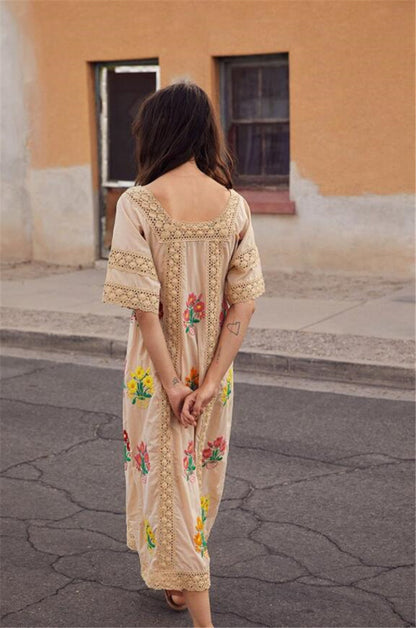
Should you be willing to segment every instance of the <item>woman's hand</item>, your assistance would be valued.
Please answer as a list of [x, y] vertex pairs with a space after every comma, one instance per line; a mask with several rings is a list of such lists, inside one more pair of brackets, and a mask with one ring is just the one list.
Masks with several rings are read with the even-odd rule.
[[180, 415], [185, 398], [193, 391], [182, 382], [178, 382], [171, 386], [166, 392], [172, 409], [175, 415], [179, 422], [187, 428], [189, 424], [190, 425], [196, 425], [196, 421], [194, 417], [186, 419]]
[[217, 384], [206, 381], [204, 381], [202, 385], [185, 397], [181, 413], [181, 419], [184, 421], [191, 421], [199, 418], [204, 409], [219, 392], [220, 390], [220, 384]]

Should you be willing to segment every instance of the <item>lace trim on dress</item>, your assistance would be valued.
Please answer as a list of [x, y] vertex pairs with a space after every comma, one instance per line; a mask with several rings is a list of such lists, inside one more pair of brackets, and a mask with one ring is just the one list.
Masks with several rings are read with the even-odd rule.
[[[204, 374], [206, 373], [212, 360], [220, 332], [220, 328], [218, 323], [221, 307], [221, 303], [219, 297], [220, 293], [221, 271], [222, 264], [221, 257], [221, 242], [211, 241], [208, 244], [207, 277], [208, 294], [206, 299], [208, 308], [206, 320], [207, 332], [205, 352], [205, 357]], [[202, 452], [206, 438], [208, 422], [213, 406], [216, 401], [215, 397], [204, 410], [198, 421], [198, 425], [196, 447], [196, 471], [200, 490], [202, 493]]]
[[173, 571], [164, 571], [166, 570], [157, 571], [153, 570], [150, 574], [145, 567], [141, 569], [141, 576], [149, 588], [158, 589], [166, 589], [201, 591], [208, 589], [211, 585], [209, 572], [198, 572], [194, 573]]
[[235, 227], [234, 216], [241, 196], [233, 189], [230, 190], [230, 198], [226, 208], [222, 214], [216, 218], [207, 221], [193, 222], [186, 222], [176, 221], [167, 214], [149, 191], [139, 186], [135, 186], [127, 189], [125, 193], [144, 211], [149, 222], [152, 226], [160, 241], [174, 241], [175, 239], [196, 240], [209, 240], [222, 241], [228, 238]]
[[137, 528], [137, 524], [133, 523], [132, 521], [128, 520], [127, 523], [127, 527], [126, 534], [127, 538], [126, 543], [129, 549], [133, 550], [134, 551], [138, 551], [136, 540], [135, 529]]
[[236, 257], [234, 262], [233, 267], [244, 270], [248, 270], [254, 268], [257, 264], [259, 260], [259, 254], [257, 246], [252, 246], [243, 251]]
[[256, 298], [265, 292], [265, 284], [263, 276], [261, 275], [249, 281], [245, 281], [231, 285], [226, 290], [226, 297], [230, 304], [234, 303], [248, 301]]
[[133, 251], [124, 250], [113, 248], [110, 252], [108, 262], [109, 267], [150, 277], [154, 279], [158, 279], [156, 269], [152, 258], [145, 256]]
[[165, 324], [166, 328], [167, 344], [172, 361], [175, 368], [179, 369], [178, 358], [178, 351], [180, 346], [182, 326], [181, 325], [181, 306], [180, 302], [182, 270], [184, 254], [184, 243], [178, 240], [168, 243], [166, 254], [164, 284], [166, 292]]
[[[161, 567], [170, 568], [174, 563], [174, 552], [175, 538], [173, 496], [173, 467], [170, 422], [171, 417], [170, 404], [166, 394], [163, 390], [160, 405], [161, 414], [159, 435], [160, 459], [158, 530], [157, 534], [160, 551], [159, 559]], [[178, 362], [181, 330], [180, 315], [181, 317], [179, 296], [181, 292], [181, 284], [183, 257], [183, 241], [172, 241], [167, 244], [164, 284], [166, 291], [166, 306], [164, 310], [163, 325], [169, 353], [173, 364], [177, 372], [179, 372], [179, 366]], [[159, 588], [176, 588], [167, 586]], [[153, 576], [149, 576], [150, 581]]]
[[140, 309], [146, 311], [150, 311], [158, 314], [159, 310], [159, 294], [155, 292], [143, 290], [127, 287], [124, 285], [106, 281], [103, 288], [102, 301], [110, 303], [117, 304], [130, 309]]
[[220, 298], [222, 257], [221, 252], [221, 245], [219, 242], [211, 241], [208, 243], [207, 278], [208, 295], [207, 293], [207, 308], [208, 308], [206, 321], [207, 327], [207, 339], [205, 351], [205, 369], [207, 370], [211, 362], [214, 353], [217, 340], [220, 332], [220, 328], [218, 324], [221, 306]]
[[[160, 403], [159, 442], [160, 460], [159, 483], [159, 501], [158, 524], [157, 535], [158, 545], [160, 549], [159, 558], [159, 564], [163, 567], [171, 567], [174, 563], [174, 545], [175, 541], [174, 518], [173, 495], [173, 466], [170, 421], [171, 417], [169, 400], [164, 390], [161, 393]], [[170, 588], [166, 586], [164, 588]]]

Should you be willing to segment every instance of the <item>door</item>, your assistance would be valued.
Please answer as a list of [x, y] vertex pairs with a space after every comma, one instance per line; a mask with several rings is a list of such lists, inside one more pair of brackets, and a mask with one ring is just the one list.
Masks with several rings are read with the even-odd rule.
[[98, 96], [98, 132], [100, 167], [100, 223], [99, 228], [101, 257], [107, 259], [110, 249], [117, 201], [122, 192], [133, 185], [136, 177], [135, 144], [131, 130], [131, 126], [141, 103], [147, 96], [160, 88], [160, 73], [158, 65], [132, 63], [118, 64], [97, 64], [96, 73], [96, 92]]

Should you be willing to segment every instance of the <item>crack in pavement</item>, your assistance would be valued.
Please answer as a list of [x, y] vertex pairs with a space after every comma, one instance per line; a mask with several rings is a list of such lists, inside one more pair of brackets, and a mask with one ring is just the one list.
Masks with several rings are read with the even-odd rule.
[[40, 598], [37, 600], [26, 605], [20, 609], [16, 611], [11, 611], [1, 616], [1, 620], [3, 621], [13, 615], [19, 614], [20, 613], [35, 605], [40, 603], [49, 598], [58, 595], [63, 589], [77, 581], [75, 578], [59, 587], [53, 592]]
[[25, 400], [20, 399], [16, 399], [5, 397], [1, 397], [2, 401], [8, 401], [13, 403], [14, 405], [19, 404], [36, 407], [45, 407], [62, 411], [63, 409], [86, 413], [94, 415], [110, 415], [114, 418], [118, 416], [109, 412], [101, 411], [87, 410], [84, 408], [72, 406], [64, 406], [52, 404], [47, 403], [44, 401], [37, 403]]
[[16, 378], [18, 378], [24, 376], [26, 377], [35, 373], [45, 371], [43, 370], [53, 368], [49, 365], [45, 365], [43, 366], [38, 366], [34, 368], [35, 369], [29, 371], [25, 371], [21, 373], [17, 373], [16, 375], [7, 376], [5, 377], [1, 376], [0, 379], [1, 382], [7, 382]]
[[375, 451], [372, 451], [359, 454], [353, 454], [335, 459], [338, 461], [367, 456], [384, 456], [389, 458], [392, 460], [402, 462], [412, 462], [416, 461], [416, 458], [402, 458], [389, 454], [379, 451], [373, 452]]
[[284, 525], [298, 528], [306, 531], [316, 535], [323, 538], [336, 548], [340, 553], [356, 560], [362, 565], [368, 567], [377, 567], [380, 565], [373, 565], [368, 563], [358, 555], [341, 547], [338, 542], [331, 538], [328, 534], [305, 525], [289, 521], [280, 521], [264, 519], [259, 516], [263, 524], [264, 523], [272, 523], [275, 525]]
[[391, 599], [381, 593], [367, 590], [353, 584], [349, 586], [354, 589], [368, 593], [380, 599], [386, 603], [390, 608], [393, 613], [403, 622], [405, 626], [412, 626], [415, 624], [410, 623], [397, 609]]
[[[340, 471], [331, 471], [327, 473], [318, 474], [307, 477], [294, 480], [279, 481], [269, 485], [260, 487], [255, 487], [255, 491], [263, 491], [272, 489], [281, 486], [290, 486], [298, 484], [314, 482], [323, 478], [334, 476], [339, 476], [356, 472], [370, 470], [377, 467], [388, 466], [395, 466], [410, 462], [407, 460], [401, 460], [399, 461], [383, 462], [372, 464], [367, 466], [347, 467]], [[244, 479], [239, 476], [235, 477], [239, 479]]]
[[297, 454], [288, 453], [274, 448], [271, 448], [254, 445], [246, 446], [233, 442], [233, 448], [237, 448], [247, 450], [256, 450], [279, 455], [283, 457], [293, 458], [301, 460], [305, 460], [313, 462], [317, 462], [322, 464], [345, 467], [345, 465], [340, 462], [343, 460], [368, 456], [384, 456], [394, 461], [405, 462], [412, 462], [416, 460], [415, 458], [400, 458], [384, 452], [376, 451], [377, 452], [372, 451], [359, 453], [332, 459], [324, 459]]
[[[41, 473], [41, 478], [43, 475], [43, 470], [38, 468], [34, 463], [38, 461], [52, 459], [69, 452], [74, 449], [84, 444], [98, 440], [111, 440], [103, 437], [97, 432], [101, 429], [112, 423], [110, 422], [118, 417], [109, 413], [99, 413], [86, 410], [77, 410], [81, 412], [79, 419], [81, 420], [87, 417], [97, 415], [104, 415], [105, 419], [97, 424], [94, 431], [94, 435], [65, 447], [59, 451], [40, 455], [28, 460], [10, 465], [0, 471], [0, 475], [5, 475], [11, 470], [24, 464], [29, 464], [39, 472]], [[24, 479], [31, 480], [26, 478], [12, 478], [15, 479]]]
[[[125, 511], [117, 511], [105, 509], [92, 508], [76, 500], [68, 489], [51, 484], [41, 479], [18, 478], [5, 476], [7, 480], [8, 479], [12, 479], [14, 481], [34, 483], [64, 494], [64, 495], [70, 503], [79, 508], [79, 511], [82, 510], [100, 513], [107, 513], [117, 515], [121, 515], [125, 514]], [[8, 518], [14, 518], [17, 520], [25, 521], [32, 518], [21, 518], [12, 516]], [[58, 520], [52, 519], [50, 521], [56, 521]], [[77, 513], [71, 513], [72, 516]]]
[[37, 528], [41, 530], [52, 529], [56, 531], [64, 530], [86, 531], [91, 532], [96, 535], [108, 538], [117, 543], [124, 546], [119, 549], [105, 547], [85, 550], [78, 552], [59, 554], [38, 548], [34, 540], [30, 537], [30, 542], [34, 549], [45, 554], [57, 556], [59, 558], [66, 556], [80, 556], [91, 551], [113, 551], [119, 553], [128, 552], [128, 548], [126, 547], [124, 542], [113, 538], [107, 534], [97, 530], [89, 530], [82, 528], [53, 528], [50, 526], [40, 526], [28, 523], [28, 534], [30, 535], [30, 528]]

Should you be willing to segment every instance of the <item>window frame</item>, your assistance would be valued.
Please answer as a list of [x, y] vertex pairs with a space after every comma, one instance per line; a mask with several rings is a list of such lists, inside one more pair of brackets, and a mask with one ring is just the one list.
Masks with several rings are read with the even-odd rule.
[[127, 188], [134, 185], [134, 181], [122, 180], [111, 180], [109, 177], [109, 122], [108, 109], [109, 105], [108, 82], [108, 74], [109, 70], [119, 73], [138, 73], [142, 72], [151, 73], [155, 73], [156, 81], [156, 91], [160, 89], [160, 65], [153, 64], [133, 63], [120, 62], [118, 63], [100, 64], [98, 82], [100, 107], [99, 116], [99, 129], [100, 135], [99, 139], [100, 153], [100, 170], [101, 186], [104, 188]]
[[[265, 65], [272, 66], [287, 66], [289, 71], [289, 53], [278, 53], [228, 56], [218, 57], [219, 67], [220, 97], [220, 117], [227, 143], [233, 155], [236, 156], [236, 148], [229, 140], [230, 129], [233, 122], [232, 109], [232, 89], [231, 72], [234, 67], [241, 67]], [[239, 175], [235, 173], [234, 177], [236, 184], [247, 189], [289, 189], [289, 173], [281, 175], [273, 174]], [[290, 163], [290, 82], [288, 79], [288, 86], [289, 118], [249, 118], [236, 120], [236, 124], [254, 124], [287, 123], [289, 128], [289, 165]], [[261, 150], [264, 151], [264, 142]]]

